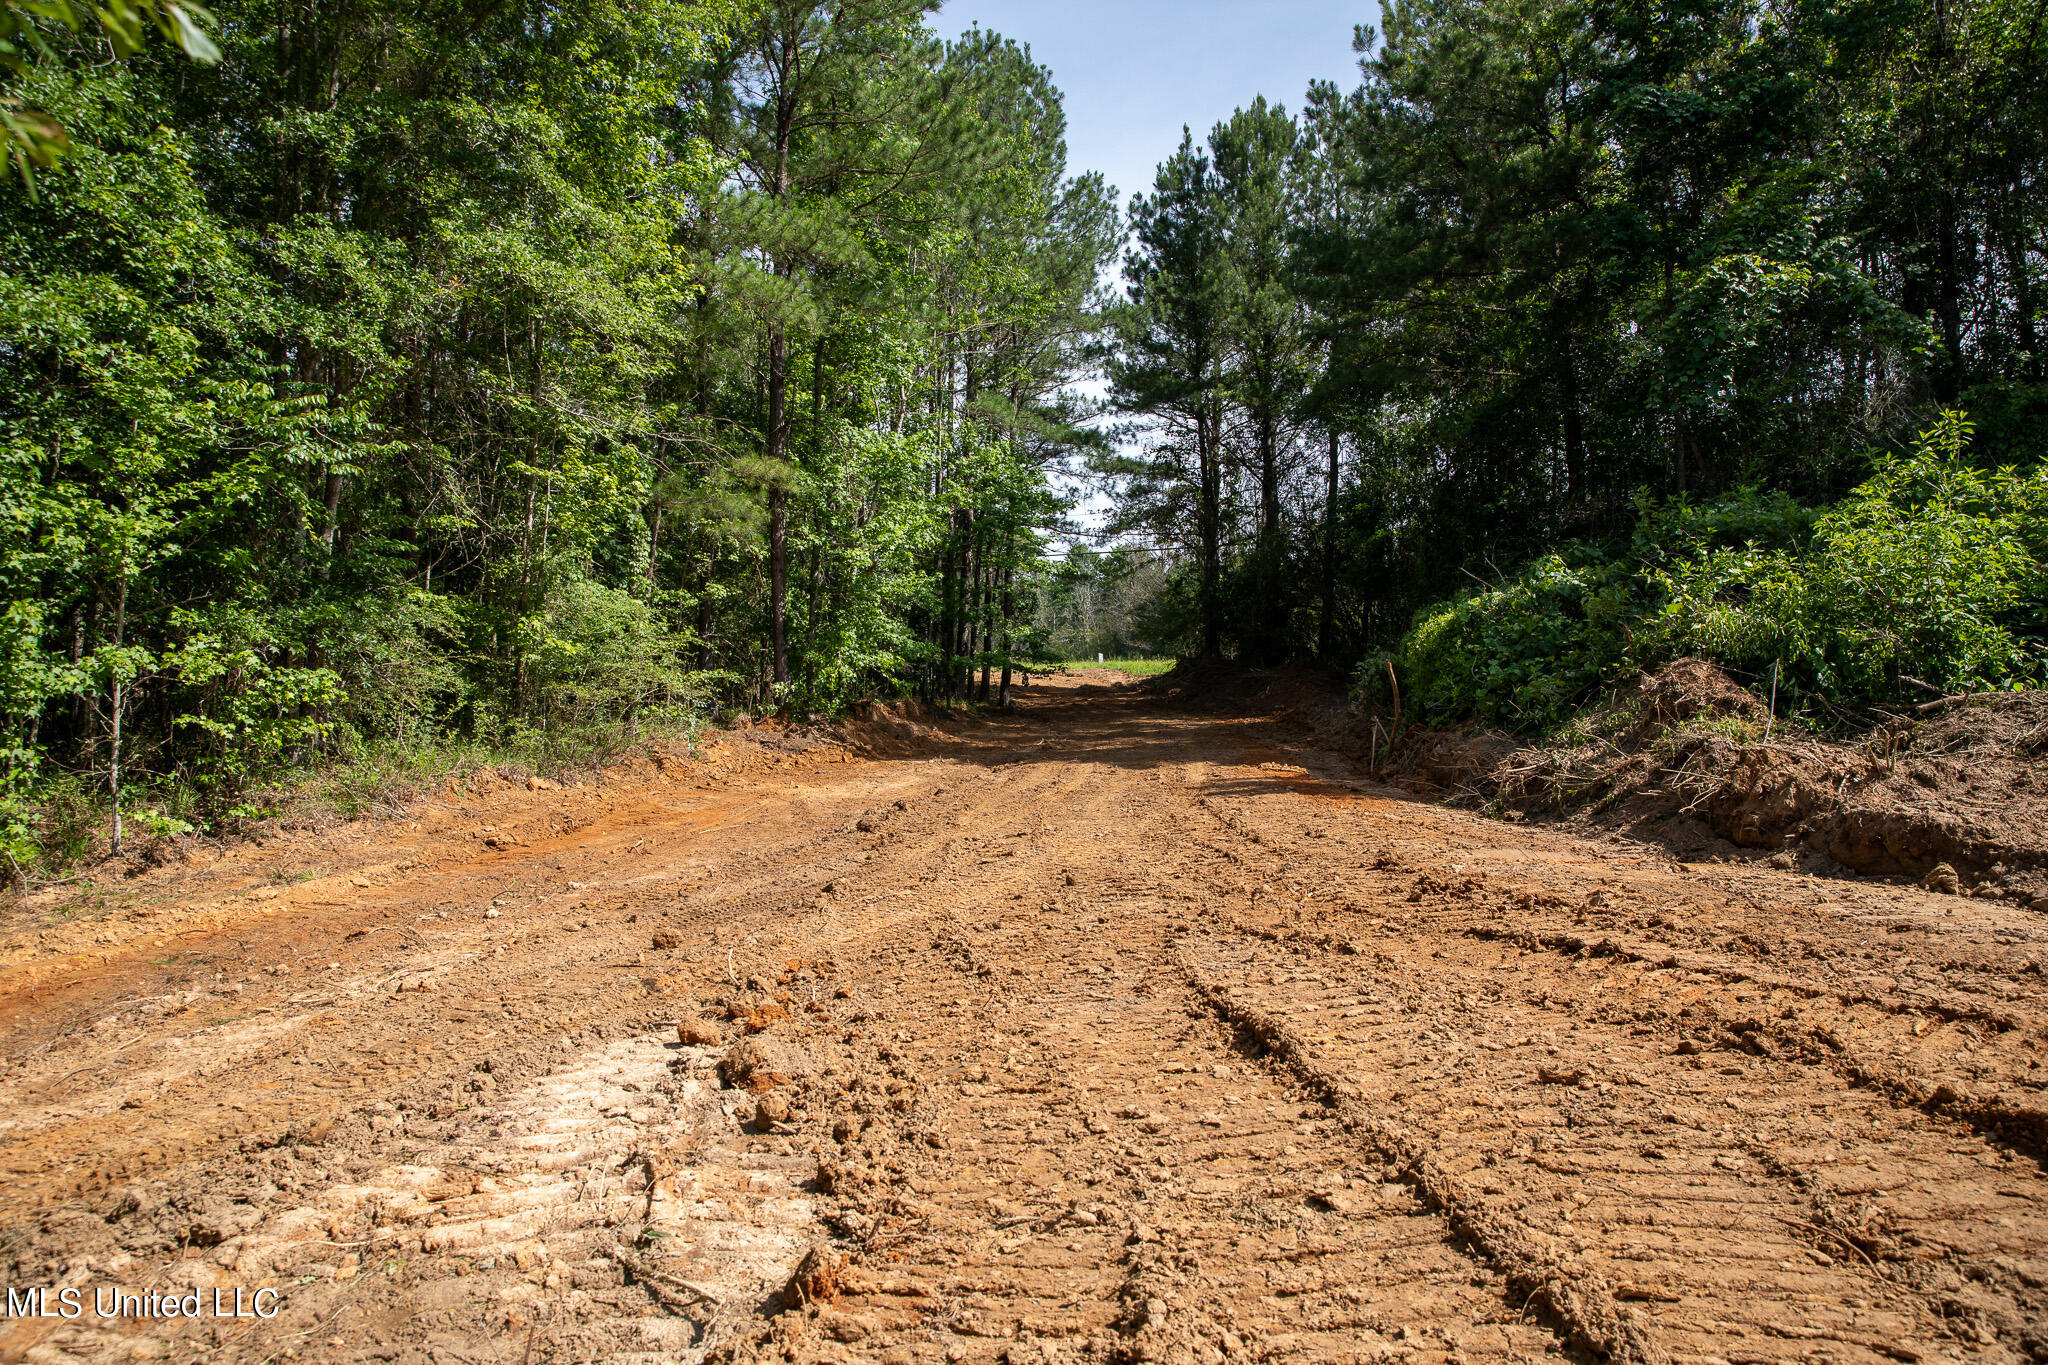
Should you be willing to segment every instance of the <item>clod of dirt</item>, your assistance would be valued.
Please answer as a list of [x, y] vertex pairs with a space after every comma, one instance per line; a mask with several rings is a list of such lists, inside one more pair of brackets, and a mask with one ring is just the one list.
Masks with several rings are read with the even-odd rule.
[[221, 1198], [209, 1198], [200, 1201], [192, 1212], [192, 1220], [186, 1231], [187, 1238], [196, 1246], [216, 1245], [249, 1230], [262, 1221], [262, 1212], [245, 1204], [232, 1204]]
[[1960, 884], [1958, 873], [1950, 864], [1945, 862], [1938, 864], [1927, 873], [1921, 884], [1924, 889], [1934, 892], [1949, 894], [1959, 894]]
[[729, 1002], [726, 1008], [728, 1018], [738, 1023], [747, 1034], [760, 1033], [776, 1021], [788, 1018], [788, 1011], [782, 1003], [771, 998], [762, 997], [753, 999], [741, 998]]
[[719, 1065], [719, 1074], [728, 1086], [758, 1094], [809, 1076], [812, 1071], [808, 1058], [798, 1050], [772, 1037], [748, 1036], [731, 1047]]
[[838, 1255], [823, 1247], [814, 1246], [798, 1264], [783, 1292], [784, 1302], [793, 1305], [826, 1302], [838, 1297], [840, 1290], [839, 1278], [844, 1263]]
[[829, 1195], [846, 1196], [858, 1191], [870, 1184], [868, 1175], [861, 1167], [848, 1162], [828, 1158], [819, 1160], [814, 1179], [820, 1190]]
[[785, 1096], [775, 1090], [762, 1095], [756, 1105], [754, 1119], [756, 1127], [765, 1130], [779, 1124], [787, 1123], [791, 1116], [791, 1108]]
[[722, 1032], [715, 1023], [701, 1019], [687, 1018], [678, 1023], [678, 1041], [684, 1045], [709, 1047], [721, 1045], [724, 1041]]
[[106, 1222], [111, 1224], [131, 1215], [147, 1215], [154, 1212], [159, 1202], [152, 1198], [147, 1188], [143, 1186], [118, 1187], [95, 1209]]
[[864, 1317], [835, 1310], [829, 1310], [819, 1315], [817, 1325], [822, 1333], [831, 1340], [842, 1343], [852, 1343], [864, 1339], [871, 1331], [870, 1325]]
[[659, 931], [652, 936], [651, 943], [652, 948], [664, 950], [672, 949], [678, 946], [680, 941], [677, 935], [668, 931]]

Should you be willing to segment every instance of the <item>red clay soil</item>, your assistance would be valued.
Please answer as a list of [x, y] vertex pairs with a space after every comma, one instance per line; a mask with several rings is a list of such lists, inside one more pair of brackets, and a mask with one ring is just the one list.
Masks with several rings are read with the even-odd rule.
[[[419, 1361], [1336, 1361], [1899, 1362], [2048, 1360], [2047, 993], [2048, 927], [2020, 904], [1736, 863], [1684, 864], [1648, 843], [1510, 823], [1414, 800], [1286, 725], [1185, 708], [1099, 673], [1031, 687], [1018, 713], [980, 720], [870, 712], [839, 742], [758, 731], [562, 790], [503, 783], [435, 801], [412, 818], [291, 836], [20, 907], [0, 943], [0, 1260], [7, 1288], [80, 1289], [82, 1316], [0, 1320], [0, 1360]], [[272, 1318], [95, 1317], [94, 1289], [129, 1291], [277, 1291]]]
[[[1993, 694], [1908, 710], [1845, 742], [1769, 721], [1768, 704], [1707, 663], [1686, 658], [1621, 689], [1558, 740], [1537, 745], [1482, 728], [1409, 729], [1394, 746], [1384, 774], [1420, 795], [1476, 806], [1512, 820], [1557, 819], [1586, 832], [1622, 831], [1688, 858], [1776, 854], [1779, 865], [1842, 876], [1865, 874], [1909, 882], [1927, 879], [1967, 894], [2048, 908], [2048, 691]], [[1316, 704], [1290, 703], [1284, 714], [1305, 720], [1333, 746], [1364, 756], [1369, 715], [1329, 697]]]

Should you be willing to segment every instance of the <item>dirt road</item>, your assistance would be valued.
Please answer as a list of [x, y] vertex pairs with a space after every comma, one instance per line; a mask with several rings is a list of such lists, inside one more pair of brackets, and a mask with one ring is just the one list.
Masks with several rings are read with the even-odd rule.
[[[1655, 849], [1538, 831], [1408, 801], [1270, 724], [1179, 712], [1088, 674], [1029, 690], [1019, 716], [936, 728], [888, 720], [857, 727], [858, 752], [785, 734], [561, 790], [507, 783], [436, 802], [417, 818], [293, 836], [26, 907], [0, 942], [0, 1234], [8, 1288], [80, 1289], [80, 1315], [0, 1320], [0, 1361], [169, 1359], [466, 1362], [788, 1360], [1356, 1360], [1467, 1364], [1553, 1355], [1632, 1362], [2048, 1361], [2048, 1105], [2042, 1056], [2048, 926], [2011, 905], [1775, 871], [1755, 861], [1680, 865]], [[97, 1316], [95, 1290], [181, 1294], [198, 1317]], [[215, 1317], [244, 1295], [266, 1286], [273, 1316]]]

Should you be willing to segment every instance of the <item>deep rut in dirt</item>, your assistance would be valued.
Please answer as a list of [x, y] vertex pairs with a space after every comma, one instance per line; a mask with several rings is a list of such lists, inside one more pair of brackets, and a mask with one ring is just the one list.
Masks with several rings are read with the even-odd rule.
[[2014, 906], [1787, 874], [1749, 863], [1681, 865], [1646, 847], [1530, 831], [1404, 800], [1278, 728], [1171, 710], [1088, 678], [1029, 689], [1020, 715], [933, 725], [882, 716], [852, 726], [850, 748], [769, 733], [567, 791], [506, 784], [443, 801], [417, 819], [303, 836], [26, 910], [0, 952], [6, 1285], [282, 1290], [275, 1319], [0, 1321], [0, 1360], [991, 1360], [1398, 1360], [1440, 1365], [1552, 1355], [1623, 1362], [2048, 1361], [2048, 1180], [2043, 1177], [2043, 926]]

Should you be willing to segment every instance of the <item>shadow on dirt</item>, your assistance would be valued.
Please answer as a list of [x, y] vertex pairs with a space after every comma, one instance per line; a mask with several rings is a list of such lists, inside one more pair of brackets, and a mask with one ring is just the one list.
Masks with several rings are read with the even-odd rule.
[[1121, 687], [1047, 689], [1056, 695], [1027, 699], [1028, 713], [1057, 727], [1070, 707], [1123, 708], [1128, 715], [1085, 751], [1045, 741], [1058, 755], [1143, 768], [1186, 739], [1188, 721], [1223, 720], [1283, 740], [1280, 758], [1310, 747], [1352, 762], [1352, 774], [1277, 772], [1270, 780], [1234, 779], [1213, 794], [1252, 794], [1289, 789], [1338, 798], [1420, 799], [1475, 808], [1512, 822], [1539, 822], [1627, 834], [1686, 860], [1753, 857], [1820, 875], [1866, 875], [1923, 882], [1929, 889], [2048, 907], [2048, 691], [1949, 698], [1884, 719], [1867, 733], [1846, 739], [1817, 736], [1772, 719], [1767, 703], [1708, 662], [1683, 658], [1614, 691], [1561, 737], [1539, 744], [1480, 727], [1407, 728], [1388, 744], [1389, 717], [1346, 697], [1336, 673], [1303, 664], [1259, 671], [1211, 662]]

